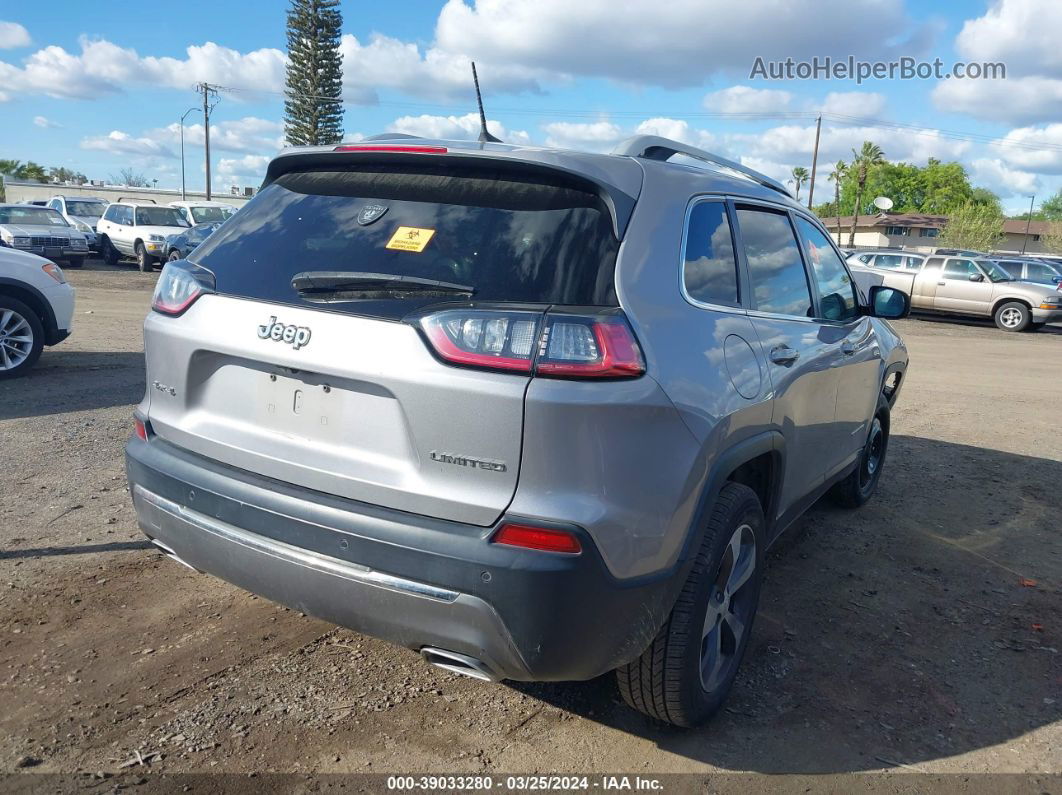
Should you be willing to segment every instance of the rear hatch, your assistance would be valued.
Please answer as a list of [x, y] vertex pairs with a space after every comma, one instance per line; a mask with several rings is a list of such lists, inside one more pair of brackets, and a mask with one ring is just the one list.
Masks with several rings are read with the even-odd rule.
[[[363, 163], [336, 156], [341, 164], [282, 174], [191, 254], [189, 261], [213, 275], [215, 287], [174, 318], [153, 311], [146, 324], [149, 418], [157, 436], [204, 456], [288, 483], [386, 507], [486, 526], [494, 522], [510, 502], [517, 482], [523, 424], [523, 400], [531, 372], [506, 365], [530, 353], [530, 337], [521, 318], [541, 318], [550, 306], [615, 307], [614, 271], [618, 242], [608, 208], [594, 191], [565, 175], [522, 174], [421, 156], [416, 163]], [[492, 358], [471, 368], [444, 361], [417, 318], [440, 318], [433, 328], [473, 332]], [[460, 312], [485, 311], [485, 325], [467, 325]]]

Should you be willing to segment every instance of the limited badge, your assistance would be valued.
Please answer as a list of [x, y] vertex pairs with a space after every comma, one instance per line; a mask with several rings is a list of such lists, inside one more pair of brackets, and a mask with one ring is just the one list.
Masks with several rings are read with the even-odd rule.
[[435, 233], [435, 229], [429, 229], [399, 226], [385, 247], [392, 250], [415, 252], [422, 252]]
[[368, 204], [359, 211], [357, 218], [357, 222], [361, 225], [368, 225], [374, 222], [383, 216], [387, 211], [389, 207], [379, 204]]

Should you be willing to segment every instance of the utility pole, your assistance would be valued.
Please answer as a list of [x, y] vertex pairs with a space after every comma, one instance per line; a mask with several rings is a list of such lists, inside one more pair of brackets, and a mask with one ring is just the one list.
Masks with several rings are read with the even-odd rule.
[[1021, 253], [1023, 256], [1025, 253], [1029, 235], [1033, 211], [1033, 207], [1035, 198], [1035, 193], [1030, 198], [1030, 205], [1026, 228]]
[[202, 94], [203, 102], [205, 145], [206, 200], [211, 201], [211, 172], [210, 149], [210, 113], [213, 107], [209, 102], [210, 96], [217, 97], [217, 86], [205, 82], [200, 82], [195, 89]]
[[[822, 119], [821, 114], [817, 117], [815, 141], [813, 153], [813, 160], [810, 180], [808, 200], [808, 205], [809, 211], [812, 207], [817, 165], [817, 161], [821, 129], [821, 121]], [[837, 210], [839, 216], [839, 207]]]

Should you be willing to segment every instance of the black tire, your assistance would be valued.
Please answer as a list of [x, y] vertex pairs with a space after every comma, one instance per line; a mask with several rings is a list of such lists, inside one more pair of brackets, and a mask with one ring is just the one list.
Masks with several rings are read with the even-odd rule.
[[994, 313], [993, 318], [997, 327], [1004, 331], [1013, 332], [1025, 330], [1031, 322], [1031, 312], [1028, 306], [1018, 301], [1009, 301], [1000, 305]]
[[[0, 295], [0, 380], [18, 377], [25, 374], [38, 360], [44, 345], [44, 330], [41, 320], [35, 312], [21, 301], [6, 295]], [[26, 336], [25, 329], [20, 329], [9, 337], [8, 332], [21, 325], [17, 319], [22, 319], [29, 328], [28, 352], [26, 348], [27, 343], [21, 339]], [[25, 356], [21, 362], [13, 366], [8, 366], [11, 357], [17, 350], [19, 357]], [[20, 339], [16, 342], [7, 342], [17, 335]]]
[[146, 248], [142, 242], [136, 242], [134, 250], [139, 271], [145, 273], [154, 270], [155, 258], [147, 254]]
[[72, 257], [67, 260], [67, 266], [71, 268], [82, 268], [84, 263], [85, 257]]
[[890, 412], [888, 403], [883, 396], [879, 396], [878, 405], [863, 450], [856, 468], [847, 476], [832, 487], [828, 495], [835, 504], [847, 508], [858, 508], [867, 502], [874, 494], [885, 463], [889, 440]]
[[120, 258], [120, 254], [107, 237], [104, 237], [101, 243], [101, 254], [106, 264], [113, 266], [118, 264]]
[[168, 262], [176, 261], [182, 258], [181, 254], [178, 250], [174, 249], [170, 253], [167, 259]]
[[[619, 690], [629, 706], [651, 717], [682, 727], [702, 725], [720, 708], [733, 682], [750, 637], [762, 583], [765, 544], [763, 511], [755, 491], [741, 484], [727, 483], [722, 489], [709, 518], [705, 534], [690, 573], [665, 625], [640, 657], [616, 670]], [[709, 607], [718, 615], [713, 629], [706, 629]], [[731, 591], [732, 579], [745, 571], [748, 575]], [[703, 681], [702, 662], [712, 669], [708, 682]], [[718, 667], [710, 665], [714, 657], [721, 663]], [[736, 556], [732, 542], [738, 539]]]

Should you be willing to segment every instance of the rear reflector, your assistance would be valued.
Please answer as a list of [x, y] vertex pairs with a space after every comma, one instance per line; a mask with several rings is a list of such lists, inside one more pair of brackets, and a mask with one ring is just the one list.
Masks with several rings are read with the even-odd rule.
[[561, 378], [626, 378], [639, 376], [645, 372], [644, 358], [623, 313], [610, 310], [597, 314], [546, 313], [522, 310], [468, 308], [442, 311], [419, 317], [418, 322], [432, 349], [445, 362], [458, 365]]
[[147, 441], [148, 437], [147, 429], [144, 421], [138, 417], [134, 417], [134, 432], [137, 438], [141, 439], [143, 441]]
[[436, 154], [443, 154], [448, 152], [447, 147], [416, 145], [360, 145], [342, 145], [334, 148], [333, 152], [390, 152]]
[[566, 531], [514, 524], [505, 524], [491, 539], [495, 543], [537, 550], [571, 554], [577, 554], [581, 552], [581, 544], [575, 535]]

